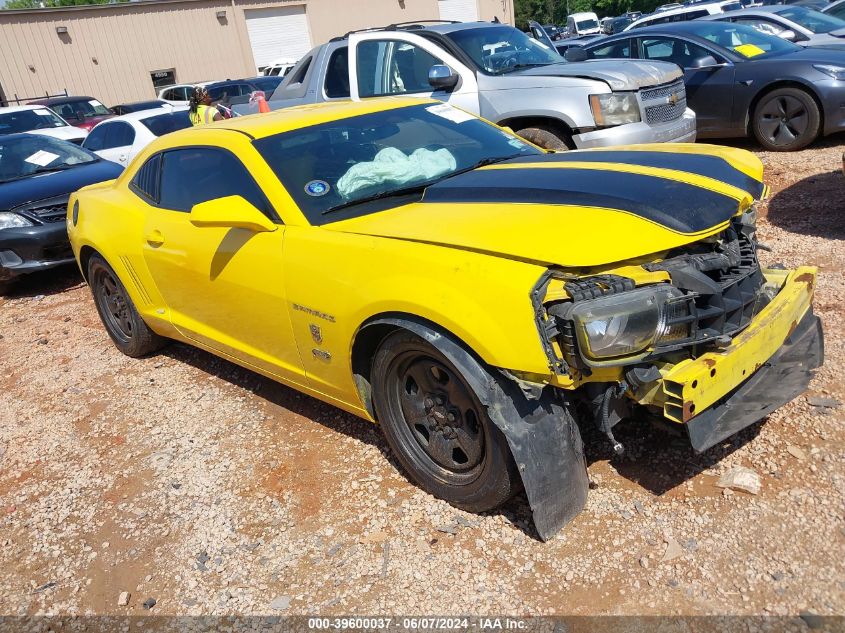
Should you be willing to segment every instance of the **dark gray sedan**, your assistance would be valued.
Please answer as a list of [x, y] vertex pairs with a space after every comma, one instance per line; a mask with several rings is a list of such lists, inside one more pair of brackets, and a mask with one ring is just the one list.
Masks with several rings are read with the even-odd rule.
[[753, 135], [764, 148], [777, 151], [793, 151], [805, 147], [819, 136], [845, 131], [845, 51], [825, 48], [803, 48], [775, 36], [764, 34], [750, 27], [724, 22], [690, 21], [645, 28], [608, 37], [584, 47], [591, 59], [622, 58], [639, 58], [674, 62], [684, 70], [688, 104], [697, 114], [698, 138], [710, 137], [723, 138]]

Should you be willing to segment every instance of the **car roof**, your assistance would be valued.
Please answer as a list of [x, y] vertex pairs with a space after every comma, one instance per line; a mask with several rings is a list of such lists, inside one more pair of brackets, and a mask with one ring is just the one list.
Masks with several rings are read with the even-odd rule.
[[0, 108], [0, 113], [9, 113], [17, 111], [32, 110], [49, 108], [45, 105], [41, 104], [25, 104], [23, 105], [11, 106]]
[[664, 18], [668, 16], [690, 12], [695, 12], [709, 7], [720, 6], [727, 4], [736, 0], [721, 0], [713, 2], [702, 2], [683, 6], [641, 16], [634, 22], [646, 22], [651, 19], [657, 17]]
[[138, 111], [112, 117], [102, 123], [120, 121], [140, 121], [147, 118], [164, 114], [169, 114], [183, 112], [188, 110], [187, 106], [178, 106], [174, 107], [163, 107]]
[[68, 96], [66, 97], [49, 98], [30, 101], [30, 103], [44, 105], [48, 106], [53, 105], [58, 105], [82, 101], [87, 101], [94, 100], [94, 98], [89, 96]]
[[385, 97], [361, 101], [330, 101], [283, 108], [270, 112], [227, 119], [192, 128], [199, 131], [224, 129], [244, 133], [256, 139], [306, 127], [363, 115], [418, 105], [443, 103], [433, 99], [428, 99], [401, 97]]

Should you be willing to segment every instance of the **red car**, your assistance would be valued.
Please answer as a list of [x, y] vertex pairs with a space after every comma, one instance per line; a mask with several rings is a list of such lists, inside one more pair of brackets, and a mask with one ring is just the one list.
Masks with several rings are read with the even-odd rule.
[[30, 103], [47, 106], [72, 125], [90, 131], [95, 125], [101, 121], [114, 116], [112, 112], [98, 100], [88, 96], [69, 96], [65, 97], [49, 98], [30, 102]]

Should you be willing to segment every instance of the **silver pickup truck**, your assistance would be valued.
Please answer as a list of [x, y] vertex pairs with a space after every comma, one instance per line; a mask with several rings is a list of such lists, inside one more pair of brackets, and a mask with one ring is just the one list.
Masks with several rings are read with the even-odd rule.
[[[597, 60], [568, 63], [551, 45], [533, 38], [510, 26], [497, 23], [467, 23], [408, 24], [351, 33], [314, 48], [301, 59], [267, 101], [272, 109], [325, 101], [397, 95], [431, 97], [447, 102], [507, 127], [540, 146], [555, 150], [659, 142], [694, 142], [696, 131], [695, 114], [688, 108], [681, 69], [670, 63], [642, 60]], [[250, 105], [235, 110], [247, 114]]]

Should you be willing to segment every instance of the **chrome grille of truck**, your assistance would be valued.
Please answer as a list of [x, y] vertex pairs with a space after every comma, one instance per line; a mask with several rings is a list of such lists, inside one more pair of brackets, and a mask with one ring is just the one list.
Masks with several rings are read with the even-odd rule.
[[673, 121], [682, 117], [686, 109], [686, 95], [683, 80], [679, 80], [672, 83], [651, 89], [643, 90], [640, 95], [645, 114], [644, 119], [649, 125], [653, 125]]

